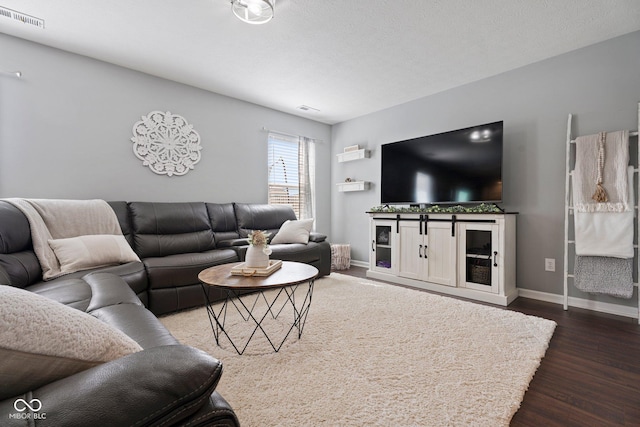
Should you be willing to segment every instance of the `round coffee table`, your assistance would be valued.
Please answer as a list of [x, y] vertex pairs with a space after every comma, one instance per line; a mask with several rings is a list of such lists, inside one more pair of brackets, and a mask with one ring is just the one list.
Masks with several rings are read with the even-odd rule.
[[[231, 269], [242, 263], [223, 264], [203, 270], [198, 276], [207, 301], [207, 310], [211, 326], [218, 346], [221, 333], [225, 335], [239, 355], [243, 354], [251, 340], [257, 332], [263, 334], [275, 352], [278, 352], [294, 328], [296, 328], [300, 340], [310, 307], [313, 291], [314, 281], [319, 271], [311, 265], [295, 262], [283, 261], [281, 268], [267, 276], [255, 276], [233, 275]], [[228, 306], [234, 306], [244, 321], [250, 323], [253, 329], [243, 346], [241, 343], [236, 344], [225, 328]], [[275, 344], [263, 326], [263, 322], [269, 314], [272, 319], [277, 319], [287, 307], [292, 308], [293, 316], [291, 325], [280, 342]], [[226, 297], [219, 307], [210, 301], [207, 287], [215, 287], [224, 291]], [[256, 313], [259, 300], [267, 303], [264, 312]], [[296, 292], [305, 296], [296, 298]]]

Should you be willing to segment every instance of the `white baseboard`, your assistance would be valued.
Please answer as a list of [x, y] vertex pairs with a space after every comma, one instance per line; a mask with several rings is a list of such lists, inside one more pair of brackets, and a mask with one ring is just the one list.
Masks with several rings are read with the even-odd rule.
[[353, 266], [367, 268], [369, 268], [369, 263], [368, 261], [352, 260], [351, 261], [350, 265]]
[[[569, 308], [574, 307], [626, 317], [634, 318], [638, 318], [639, 314], [638, 308], [609, 303], [590, 300], [574, 297], [569, 297], [568, 302]], [[563, 305], [563, 296], [561, 295], [542, 292], [519, 288], [519, 297], [528, 298]]]
[[[635, 307], [596, 301], [573, 297], [569, 297], [568, 302], [569, 308], [573, 307], [610, 314], [626, 317], [638, 319], [640, 324], [639, 313], [639, 309]], [[561, 295], [520, 288], [517, 288], [519, 297], [527, 298], [537, 300], [563, 305], [563, 296]], [[351, 260], [351, 266], [369, 268], [369, 261]]]

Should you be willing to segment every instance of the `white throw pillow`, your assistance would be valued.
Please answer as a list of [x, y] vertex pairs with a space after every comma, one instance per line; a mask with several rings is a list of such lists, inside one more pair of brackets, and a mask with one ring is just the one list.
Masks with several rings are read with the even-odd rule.
[[298, 243], [307, 244], [309, 240], [309, 235], [314, 221], [312, 217], [311, 219], [297, 220], [288, 220], [283, 223], [279, 231], [272, 239], [271, 244], [277, 244]]
[[140, 260], [127, 242], [123, 235], [114, 235], [103, 234], [99, 235], [86, 235], [70, 238], [48, 240], [49, 245], [54, 252], [60, 264], [60, 271], [65, 274], [88, 269], [131, 262]]
[[66, 306], [58, 302], [25, 290], [3, 285], [0, 289], [0, 385], [0, 400], [18, 395], [108, 361], [142, 350], [136, 342], [122, 332], [84, 312]]

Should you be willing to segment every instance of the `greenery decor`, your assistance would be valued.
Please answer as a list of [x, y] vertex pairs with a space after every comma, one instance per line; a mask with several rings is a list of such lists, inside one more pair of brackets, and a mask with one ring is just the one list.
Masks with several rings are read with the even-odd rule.
[[378, 206], [371, 208], [370, 212], [377, 213], [503, 213], [495, 204], [483, 204], [473, 206], [465, 206], [459, 205], [442, 207], [438, 205], [434, 205], [423, 207], [399, 207], [386, 205], [382, 206]]

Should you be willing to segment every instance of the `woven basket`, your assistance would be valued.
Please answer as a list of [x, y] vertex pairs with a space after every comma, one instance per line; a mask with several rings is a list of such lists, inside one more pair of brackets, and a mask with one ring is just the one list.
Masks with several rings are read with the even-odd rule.
[[489, 266], [475, 265], [471, 265], [470, 274], [471, 281], [475, 283], [484, 284], [489, 285], [491, 281], [490, 275], [491, 271]]
[[331, 270], [344, 270], [350, 267], [351, 260], [350, 255], [350, 244], [331, 244]]

